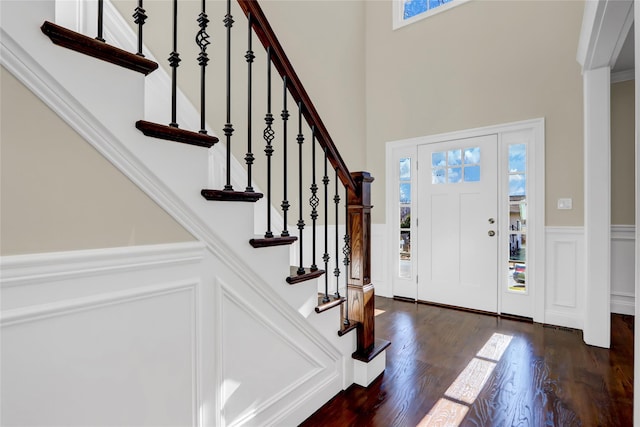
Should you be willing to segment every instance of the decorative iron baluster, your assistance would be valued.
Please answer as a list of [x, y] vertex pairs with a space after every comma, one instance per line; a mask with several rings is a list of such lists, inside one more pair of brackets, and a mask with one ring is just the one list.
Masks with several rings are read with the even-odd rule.
[[284, 184], [283, 199], [281, 206], [283, 212], [284, 226], [281, 234], [282, 238], [290, 235], [287, 229], [287, 213], [290, 205], [287, 199], [287, 122], [289, 117], [289, 113], [287, 109], [287, 77], [283, 76], [283, 109], [281, 115], [283, 122], [283, 178]]
[[272, 128], [272, 126], [274, 119], [271, 110], [271, 48], [267, 46], [267, 112], [264, 119], [266, 126], [263, 133], [263, 137], [266, 143], [264, 152], [265, 152], [267, 159], [267, 229], [265, 234], [265, 238], [270, 238], [274, 237], [271, 227], [271, 159], [274, 152], [272, 144], [275, 134]]
[[351, 246], [349, 228], [348, 200], [348, 188], [345, 184], [345, 204], [344, 202], [345, 210], [345, 226], [344, 245], [343, 250], [344, 258], [343, 263], [345, 267], [345, 296], [347, 300], [345, 303], [345, 315], [343, 323], [347, 327], [350, 323], [349, 318], [348, 287], [349, 269], [351, 250]]
[[335, 206], [335, 262], [334, 275], [336, 278], [336, 287], [335, 298], [340, 298], [339, 287], [339, 278], [340, 274], [339, 261], [339, 232], [338, 228], [339, 222], [339, 209], [340, 197], [338, 191], [338, 171], [336, 167], [335, 172], [335, 194], [333, 199]]
[[231, 12], [231, 0], [227, 0], [227, 12], [223, 21], [227, 30], [226, 57], [226, 122], [223, 130], [226, 137], [226, 183], [224, 187], [224, 191], [233, 191], [233, 187], [231, 184], [231, 140], [234, 129], [231, 120], [231, 31], [234, 21]]
[[97, 35], [96, 40], [103, 42], [105, 42], [105, 39], [103, 37], [103, 25], [104, 7], [103, 0], [98, 0], [98, 6], [97, 27]]
[[172, 68], [172, 89], [171, 112], [171, 122], [169, 126], [178, 128], [177, 118], [176, 120], [177, 112], [176, 104], [177, 102], [177, 69], [181, 60], [177, 51], [177, 21], [178, 5], [177, 0], [173, 0], [173, 49], [168, 60], [171, 68]]
[[[136, 7], [133, 15], [134, 21], [138, 26], [138, 50], [136, 54], [139, 56], [144, 57], [143, 51], [143, 26], [147, 18], [146, 12], [143, 6], [143, 0], [138, 0], [138, 6]], [[203, 8], [204, 11], [204, 5]]]
[[248, 48], [245, 57], [248, 68], [248, 92], [247, 130], [247, 152], [245, 157], [245, 161], [247, 165], [247, 186], [245, 190], [247, 192], [253, 192], [254, 190], [252, 186], [252, 167], [254, 160], [254, 156], [252, 152], [252, 64], [255, 58], [252, 48], [252, 17], [250, 13], [247, 15], [248, 21]]
[[206, 50], [208, 45], [210, 44], [209, 40], [209, 36], [206, 31], [209, 22], [205, 8], [206, 0], [202, 0], [201, 12], [197, 20], [200, 30], [197, 32], [195, 40], [200, 49], [200, 52], [198, 56], [198, 62], [201, 68], [201, 90], [200, 97], [201, 103], [200, 110], [200, 128], [199, 133], [203, 134], [207, 134], [205, 127], [205, 72], [207, 64], [209, 60]]
[[316, 183], [316, 164], [315, 147], [316, 143], [315, 136], [315, 125], [311, 127], [312, 134], [312, 183], [310, 188], [311, 192], [311, 196], [309, 201], [312, 209], [311, 213], [312, 225], [312, 263], [310, 267], [310, 271], [317, 271], [318, 269], [316, 262], [316, 223], [318, 216], [317, 208], [319, 204], [319, 199], [317, 195], [318, 187]]
[[302, 133], [302, 113], [303, 107], [302, 102], [298, 102], [298, 130], [297, 141], [299, 149], [298, 151], [299, 155], [299, 192], [298, 196], [299, 212], [299, 218], [297, 224], [299, 232], [299, 266], [297, 272], [298, 276], [305, 273], [303, 259], [303, 233], [305, 225], [303, 218], [303, 209], [302, 196], [303, 192], [302, 188], [303, 184], [302, 182], [303, 172], [303, 161], [302, 150], [304, 141], [304, 137]]
[[[324, 252], [323, 257], [325, 272], [328, 272], [328, 263], [330, 259], [328, 251], [328, 214], [329, 216], [328, 207], [328, 187], [329, 181], [327, 165], [328, 159], [326, 146], [324, 149], [324, 175], [322, 180], [324, 187], [324, 216], [325, 220], [324, 235]], [[328, 294], [328, 274], [325, 273], [325, 294], [322, 300], [325, 303], [330, 301]]]

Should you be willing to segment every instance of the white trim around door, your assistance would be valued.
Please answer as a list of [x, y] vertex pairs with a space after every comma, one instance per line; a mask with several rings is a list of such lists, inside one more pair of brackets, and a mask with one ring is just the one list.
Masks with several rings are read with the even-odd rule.
[[[545, 228], [545, 168], [544, 164], [545, 124], [544, 118], [529, 120], [388, 142], [386, 146], [386, 195], [387, 241], [391, 245], [390, 252], [392, 262], [387, 272], [387, 281], [390, 285], [392, 295], [405, 297], [411, 299], [417, 299], [417, 285], [420, 272], [417, 263], [420, 243], [414, 238], [410, 245], [409, 267], [400, 263], [406, 264], [407, 254], [406, 241], [402, 261], [400, 252], [394, 246], [399, 240], [400, 233], [410, 231], [411, 236], [417, 236], [418, 216], [416, 199], [417, 195], [417, 150], [419, 145], [469, 138], [493, 134], [498, 135], [499, 146], [513, 142], [516, 137], [527, 141], [527, 197], [529, 205], [527, 223], [528, 240], [527, 249], [527, 286], [532, 306], [528, 311], [535, 322], [545, 323]], [[410, 183], [410, 206], [412, 217], [410, 228], [401, 228], [400, 181], [400, 159], [411, 159], [411, 176], [409, 180], [404, 179], [403, 184]], [[508, 206], [508, 192], [504, 185], [499, 185], [499, 206]], [[497, 296], [498, 312], [501, 312], [504, 283], [500, 280], [500, 291]], [[508, 163], [499, 157], [499, 173], [508, 172]], [[502, 263], [506, 251], [500, 248], [499, 267], [506, 263]], [[408, 206], [405, 200], [401, 207]]]

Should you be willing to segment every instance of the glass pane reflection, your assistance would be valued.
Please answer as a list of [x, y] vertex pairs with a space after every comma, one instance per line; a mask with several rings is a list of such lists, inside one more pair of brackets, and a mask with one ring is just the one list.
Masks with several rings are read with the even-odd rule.
[[411, 159], [409, 158], [402, 158], [404, 159], [400, 159], [400, 168], [399, 179], [403, 181], [407, 181], [411, 179]]

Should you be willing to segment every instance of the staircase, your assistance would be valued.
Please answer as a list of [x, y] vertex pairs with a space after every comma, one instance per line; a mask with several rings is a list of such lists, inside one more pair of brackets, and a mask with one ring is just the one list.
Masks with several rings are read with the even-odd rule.
[[[171, 79], [146, 48], [141, 36], [146, 14], [140, 1], [133, 15], [139, 30], [137, 38], [107, 1], [98, 11], [98, 34], [95, 38], [71, 29], [54, 22], [63, 20], [60, 2], [5, 2], [2, 6], [2, 64], [207, 247], [206, 269], [229, 271], [227, 279], [217, 278], [213, 297], [220, 312], [218, 320], [237, 323], [240, 335], [246, 322], [253, 334], [273, 335], [276, 342], [256, 348], [232, 334], [214, 328], [221, 341], [211, 345], [212, 355], [224, 353], [222, 342], [242, 352], [237, 361], [217, 362], [214, 407], [194, 417], [198, 423], [224, 425], [299, 423], [340, 390], [354, 382], [366, 387], [384, 368], [384, 351], [390, 342], [374, 338], [374, 291], [370, 279], [370, 185], [373, 180], [367, 172], [350, 172], [257, 1], [228, 2], [224, 22], [227, 35], [226, 68], [226, 120], [217, 120], [225, 137], [219, 138], [208, 125], [204, 107], [221, 101], [206, 99], [205, 84], [214, 85], [213, 78], [207, 79], [207, 15], [203, 9], [198, 20], [202, 95], [199, 113], [178, 89], [177, 18], [174, 10], [174, 50], [170, 56]], [[249, 79], [246, 131], [236, 132], [240, 125], [232, 123], [231, 34], [238, 6], [247, 18], [249, 33], [246, 55]], [[301, 361], [288, 362], [286, 358], [270, 367], [283, 378], [292, 375], [278, 391], [265, 388], [236, 401], [218, 395], [227, 384], [225, 378], [242, 377], [251, 366], [269, 358], [270, 348], [301, 354]], [[268, 79], [268, 110], [263, 118], [250, 115], [259, 108], [251, 105], [252, 66], [256, 58], [250, 43], [255, 37], [266, 50]], [[271, 110], [271, 98], [284, 91], [281, 116], [284, 135], [272, 132], [277, 110]], [[281, 161], [282, 138], [287, 139], [287, 121], [294, 130], [289, 136], [290, 159], [276, 166], [271, 159]], [[232, 148], [238, 139], [247, 144], [244, 166], [237, 161]], [[266, 191], [261, 193], [254, 174], [259, 163], [267, 163], [267, 177], [258, 179]], [[288, 230], [288, 214], [298, 213], [296, 233]], [[281, 77], [283, 86], [271, 89], [271, 68]], [[272, 188], [272, 181], [285, 187], [281, 204]], [[312, 158], [303, 162], [303, 148], [311, 144]], [[157, 120], [171, 107], [169, 125]], [[271, 171], [283, 170], [285, 177], [272, 177]], [[297, 167], [292, 180], [288, 182], [287, 172]], [[269, 377], [254, 375], [261, 383], [269, 382]], [[105, 19], [112, 33], [102, 33]], [[264, 151], [267, 158], [260, 158], [251, 151]], [[265, 137], [261, 140], [250, 141], [255, 133]], [[114, 37], [121, 47], [111, 44], [109, 36]], [[287, 107], [287, 100], [295, 102], [291, 112]], [[225, 304], [241, 309], [232, 312]], [[228, 361], [236, 355], [223, 355]]]

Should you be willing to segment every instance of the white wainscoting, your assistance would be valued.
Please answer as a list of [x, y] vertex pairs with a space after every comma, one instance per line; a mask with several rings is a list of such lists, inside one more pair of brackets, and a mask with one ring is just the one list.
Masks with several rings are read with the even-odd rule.
[[0, 320], [2, 339], [2, 425], [200, 425], [200, 355], [198, 339], [200, 328], [199, 297], [201, 282], [198, 271], [204, 252], [202, 243], [192, 243], [2, 257], [2, 309]]
[[[270, 291], [245, 280], [237, 271], [212, 254], [202, 242], [186, 243], [0, 257], [2, 306], [0, 314], [2, 388], [1, 425], [124, 425], [147, 426], [172, 425], [186, 426], [297, 425], [337, 393], [352, 384], [353, 371], [351, 355], [355, 347], [355, 333], [338, 338], [339, 310], [306, 319]], [[306, 288], [307, 298], [315, 302], [317, 295], [314, 285]], [[331, 337], [319, 334], [315, 327], [332, 331]]]
[[611, 231], [611, 309], [612, 313], [635, 315], [635, 226], [631, 225], [613, 225]]
[[582, 227], [546, 227], [546, 251], [545, 300], [545, 323], [579, 329], [583, 329], [585, 304], [584, 299], [584, 231]]

